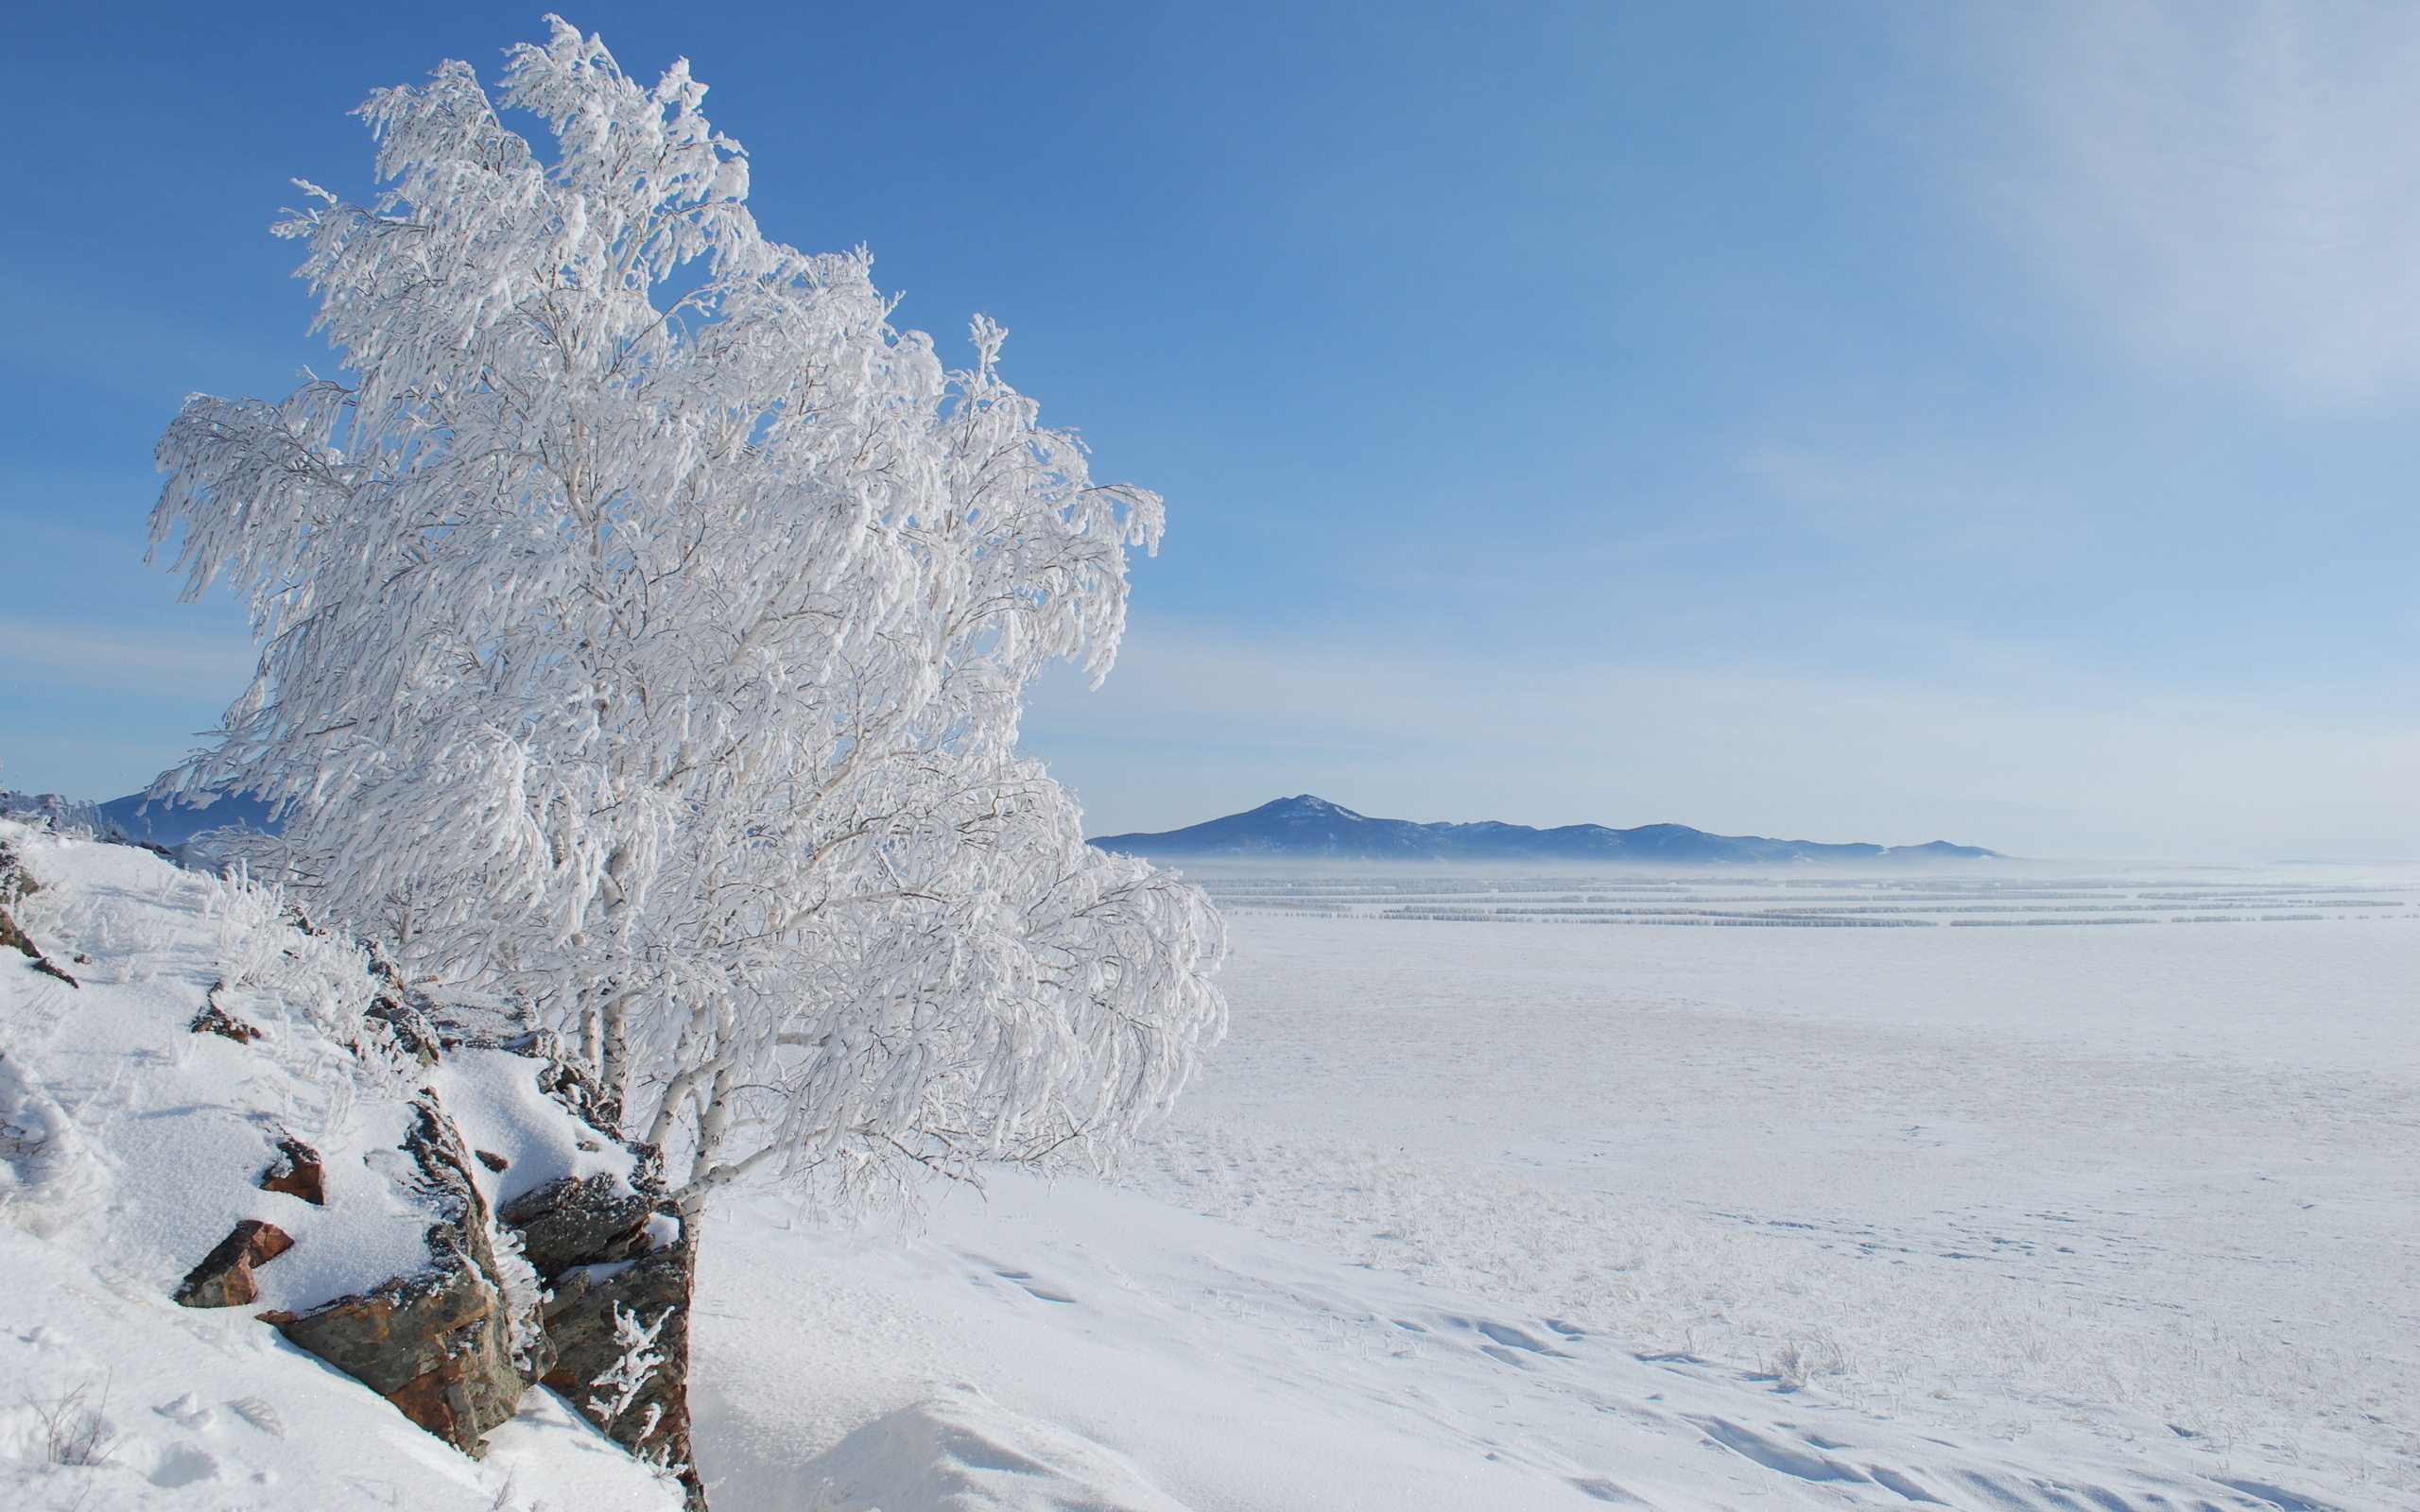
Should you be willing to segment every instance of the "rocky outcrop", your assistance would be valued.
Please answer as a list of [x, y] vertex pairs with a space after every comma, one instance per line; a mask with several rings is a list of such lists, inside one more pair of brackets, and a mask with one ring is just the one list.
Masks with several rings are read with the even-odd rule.
[[[134, 1191], [166, 1211], [131, 1213], [159, 1290], [190, 1308], [241, 1308], [316, 1358], [365, 1383], [414, 1424], [473, 1456], [541, 1380], [704, 1504], [688, 1459], [686, 1313], [692, 1265], [665, 1206], [653, 1151], [628, 1147], [596, 1081], [509, 1000], [408, 976], [389, 960], [238, 884], [241, 906], [224, 911], [190, 888], [158, 940], [216, 952], [227, 976], [186, 985], [185, 969], [102, 976], [106, 1014], [71, 1016], [69, 1024], [107, 1024], [117, 1065], [125, 1042], [198, 1052], [160, 1057], [162, 1081], [178, 1086], [176, 1117], [234, 1118], [268, 1139], [151, 1140]], [[0, 1057], [0, 1178], [14, 1215], [31, 1225], [49, 1211], [14, 1196], [37, 1189], [62, 1212], [102, 1184], [66, 1183], [58, 1173], [88, 1161], [78, 1127], [7, 1058]], [[0, 974], [44, 971], [68, 982], [74, 910], [55, 912], [10, 842], [48, 868], [10, 824], [0, 836]], [[131, 857], [62, 855], [66, 885], [114, 886]], [[50, 987], [8, 974], [7, 1006], [56, 1016]], [[192, 1246], [168, 1263], [147, 1248], [152, 1235], [183, 1230]], [[541, 1184], [502, 1221], [490, 1201]], [[251, 1211], [276, 1211], [283, 1227], [252, 1218], [220, 1228]], [[157, 989], [130, 995], [125, 986], [159, 974]], [[313, 1211], [268, 1202], [265, 1192], [294, 1197]]]
[[[544, 1313], [545, 1331], [558, 1358], [544, 1382], [591, 1416], [609, 1436], [641, 1457], [679, 1469], [695, 1508], [704, 1506], [700, 1486], [690, 1467], [690, 1424], [687, 1402], [690, 1308], [694, 1279], [694, 1246], [678, 1240], [632, 1261], [577, 1266], [556, 1277]], [[643, 1351], [660, 1357], [637, 1381], [621, 1380], [616, 1373], [641, 1338]]]
[[[687, 1387], [694, 1249], [662, 1189], [656, 1150], [637, 1144], [637, 1169], [629, 1186], [602, 1175], [553, 1181], [503, 1204], [495, 1218], [519, 1238], [523, 1256], [551, 1294], [539, 1314], [544, 1347], [554, 1357], [541, 1378], [629, 1451], [679, 1475], [694, 1512], [705, 1509], [702, 1483], [692, 1468]], [[389, 964], [381, 973], [387, 985], [372, 1014], [391, 1031], [399, 1046], [431, 1063], [464, 1047], [505, 1050], [539, 1061], [538, 1089], [597, 1132], [598, 1143], [626, 1143], [608, 1131], [618, 1125], [618, 1109], [607, 1091], [545, 1031], [531, 1031], [514, 1015], [492, 1005], [440, 1000], [410, 985]]]
[[191, 1032], [216, 1034], [239, 1043], [248, 1043], [262, 1037], [259, 1029], [233, 1017], [217, 1000], [224, 984], [220, 983], [213, 986], [206, 996], [204, 1008], [195, 1017], [190, 1025]]
[[0, 844], [0, 948], [13, 949], [29, 959], [32, 969], [78, 988], [81, 983], [49, 958], [19, 925], [12, 911], [24, 897], [39, 889], [11, 849]]
[[432, 1091], [417, 1097], [415, 1122], [405, 1146], [422, 1173], [424, 1189], [441, 1218], [426, 1233], [431, 1264], [421, 1272], [390, 1279], [370, 1292], [338, 1298], [302, 1315], [273, 1319], [291, 1342], [366, 1383], [416, 1423], [468, 1453], [479, 1453], [482, 1435], [512, 1417], [527, 1385], [552, 1368], [554, 1355], [535, 1316], [516, 1316], [510, 1299], [517, 1290], [503, 1272], [492, 1240], [492, 1216], [470, 1169], [471, 1158]]
[[314, 1206], [325, 1206], [324, 1165], [317, 1151], [289, 1135], [278, 1139], [279, 1160], [263, 1173], [257, 1184], [261, 1190], [292, 1195]]
[[273, 1224], [250, 1219], [238, 1222], [231, 1232], [184, 1278], [173, 1297], [180, 1305], [198, 1308], [216, 1308], [248, 1305], [260, 1296], [253, 1269], [285, 1252], [294, 1243], [289, 1235]]
[[499, 1217], [520, 1233], [525, 1255], [551, 1288], [541, 1318], [555, 1362], [543, 1379], [630, 1452], [679, 1474], [694, 1512], [705, 1508], [702, 1484], [692, 1467], [687, 1393], [690, 1312], [695, 1272], [694, 1245], [662, 1194], [644, 1175], [636, 1191], [623, 1191], [607, 1177], [559, 1179], [504, 1206]]
[[570, 1268], [626, 1261], [648, 1250], [647, 1226], [661, 1199], [645, 1192], [618, 1192], [612, 1178], [599, 1175], [581, 1179], [562, 1178], [509, 1202], [499, 1211], [500, 1220], [519, 1231], [527, 1262], [549, 1282]]
[[406, 988], [391, 979], [364, 1015], [374, 1031], [383, 1032], [397, 1050], [427, 1068], [438, 1064], [443, 1049], [438, 1032]]
[[[702, 1485], [692, 1469], [687, 1387], [694, 1250], [654, 1178], [652, 1151], [641, 1149], [639, 1180], [634, 1189], [604, 1175], [559, 1178], [490, 1211], [473, 1174], [473, 1160], [495, 1167], [465, 1145], [432, 1092], [422, 1093], [406, 1146], [441, 1219], [428, 1229], [429, 1267], [295, 1316], [266, 1314], [293, 1343], [369, 1384], [418, 1425], [475, 1455], [483, 1435], [511, 1417], [528, 1384], [539, 1382], [561, 1393], [624, 1448], [681, 1477], [696, 1512], [705, 1507]], [[398, 1049], [427, 1048], [434, 1057], [464, 1041], [495, 1046], [493, 1037], [458, 1041], [446, 1021], [399, 993], [388, 1005]], [[539, 1083], [576, 1113], [596, 1106], [578, 1070], [548, 1057]], [[261, 1185], [285, 1191], [318, 1171], [314, 1152], [289, 1139]], [[538, 1283], [550, 1291], [517, 1314], [511, 1297], [532, 1295]], [[521, 1054], [548, 1047], [536, 1036], [507, 1041]], [[498, 1229], [517, 1240], [519, 1254], [497, 1254]], [[516, 1287], [505, 1271], [525, 1263], [533, 1274]]]
[[[637, 1145], [631, 1180], [597, 1174], [549, 1181], [491, 1211], [479, 1180], [512, 1169], [507, 1156], [468, 1146], [431, 1089], [415, 1093], [408, 1137], [412, 1195], [435, 1215], [425, 1233], [426, 1264], [301, 1313], [261, 1313], [295, 1345], [367, 1384], [420, 1427], [475, 1456], [484, 1435], [513, 1417], [528, 1386], [543, 1381], [627, 1450], [682, 1479], [693, 1512], [704, 1511], [703, 1486], [689, 1465], [688, 1345], [695, 1253], [662, 1188], [655, 1150]], [[377, 988], [354, 1050], [396, 1069], [433, 1068], [463, 1049], [504, 1051], [534, 1060], [538, 1088], [589, 1130], [576, 1143], [593, 1152], [619, 1143], [611, 1098], [548, 1033], [530, 1030], [509, 1003], [444, 1001], [372, 952]], [[270, 1226], [246, 1223], [188, 1277], [177, 1299], [197, 1306], [238, 1306], [259, 1297], [249, 1271], [291, 1243]], [[276, 1160], [255, 1178], [256, 1186], [324, 1207], [329, 1192], [320, 1153], [291, 1136], [279, 1137]], [[226, 1009], [215, 986], [191, 1028], [248, 1044], [260, 1033]]]
[[512, 1418], [529, 1381], [510, 1349], [513, 1332], [501, 1293], [469, 1258], [458, 1249], [429, 1272], [390, 1280], [369, 1294], [348, 1297], [279, 1325], [289, 1341], [368, 1384], [420, 1426], [468, 1453], [478, 1454], [482, 1435]]

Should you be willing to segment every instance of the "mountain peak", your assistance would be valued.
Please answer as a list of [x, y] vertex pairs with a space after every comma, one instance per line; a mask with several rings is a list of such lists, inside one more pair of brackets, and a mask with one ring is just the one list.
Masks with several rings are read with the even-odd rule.
[[1313, 795], [1302, 794], [1176, 831], [1096, 837], [1089, 842], [1097, 847], [1159, 859], [1204, 859], [1616, 863], [1772, 865], [1872, 860], [1927, 861], [1993, 858], [1997, 852], [1942, 842], [1897, 848], [1863, 843], [1839, 844], [1711, 834], [1679, 824], [1656, 823], [1621, 831], [1586, 823], [1544, 830], [1495, 821], [1429, 824], [1368, 816]]
[[1313, 795], [1303, 794], [1288, 798], [1282, 798], [1247, 812], [1252, 815], [1294, 819], [1325, 818], [1340, 818], [1365, 822], [1367, 816]]

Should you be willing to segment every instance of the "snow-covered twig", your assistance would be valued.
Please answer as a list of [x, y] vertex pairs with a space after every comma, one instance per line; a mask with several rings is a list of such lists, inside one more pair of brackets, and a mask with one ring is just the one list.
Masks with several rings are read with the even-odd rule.
[[94, 1391], [91, 1382], [85, 1382], [60, 1398], [47, 1401], [27, 1401], [41, 1424], [45, 1460], [52, 1465], [88, 1467], [108, 1464], [119, 1435], [108, 1428], [105, 1418], [109, 1393], [108, 1383], [103, 1382], [96, 1400], [88, 1405], [86, 1397]]
[[[616, 1301], [611, 1304], [615, 1329], [615, 1342], [621, 1352], [614, 1363], [590, 1382], [590, 1385], [617, 1393], [610, 1400], [593, 1395], [585, 1408], [602, 1426], [610, 1426], [628, 1411], [666, 1358], [655, 1349], [656, 1338], [674, 1310], [667, 1308], [651, 1325], [641, 1327], [639, 1314]], [[651, 1412], [647, 1425], [651, 1433], [658, 1413]]]

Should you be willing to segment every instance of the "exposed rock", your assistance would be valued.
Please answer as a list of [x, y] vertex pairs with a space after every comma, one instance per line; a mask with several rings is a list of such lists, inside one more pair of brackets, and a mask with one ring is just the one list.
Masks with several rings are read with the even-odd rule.
[[233, 1018], [214, 1003], [207, 1005], [192, 1022], [191, 1032], [216, 1034], [239, 1043], [247, 1043], [261, 1038], [261, 1030]]
[[260, 1039], [263, 1031], [235, 1018], [218, 1003], [218, 995], [225, 984], [219, 983], [213, 986], [206, 996], [205, 1006], [191, 1022], [190, 1028], [193, 1033], [214, 1033], [239, 1043], [246, 1043]]
[[[521, 1233], [524, 1252], [553, 1290], [541, 1314], [555, 1362], [543, 1380], [596, 1422], [606, 1435], [639, 1457], [675, 1470], [686, 1489], [689, 1512], [705, 1512], [703, 1484], [692, 1467], [687, 1385], [695, 1252], [684, 1227], [670, 1213], [657, 1176], [658, 1151], [639, 1144], [639, 1168], [630, 1191], [603, 1175], [557, 1180], [504, 1204], [498, 1218]], [[634, 1356], [627, 1328], [652, 1334], [644, 1352], [659, 1357], [631, 1391], [623, 1384]], [[584, 1104], [554, 1093], [578, 1111]], [[562, 1084], [577, 1090], [583, 1084], [567, 1076]]]
[[461, 1048], [506, 1049], [528, 1055], [533, 1037], [515, 1005], [502, 1000], [468, 1001], [465, 994], [440, 995], [421, 989], [416, 1005], [436, 1031], [443, 1050], [449, 1052]]
[[513, 1417], [528, 1381], [510, 1356], [511, 1329], [500, 1293], [466, 1254], [456, 1251], [441, 1267], [414, 1277], [392, 1279], [369, 1294], [347, 1297], [279, 1325], [289, 1341], [359, 1380], [389, 1400], [413, 1422], [468, 1453], [479, 1453], [481, 1435]]
[[511, 1418], [528, 1383], [551, 1368], [554, 1352], [534, 1320], [512, 1317], [490, 1236], [490, 1214], [470, 1171], [470, 1157], [430, 1091], [416, 1099], [417, 1116], [405, 1146], [422, 1171], [424, 1189], [441, 1218], [426, 1234], [432, 1263], [424, 1272], [391, 1279], [367, 1294], [344, 1297], [279, 1325], [288, 1339], [386, 1396], [411, 1420], [468, 1453], [478, 1454], [482, 1435]]
[[286, 1135], [277, 1142], [281, 1159], [261, 1175], [258, 1184], [262, 1190], [293, 1195], [315, 1206], [325, 1206], [324, 1169], [320, 1157], [309, 1146]]
[[[81, 987], [77, 979], [48, 958], [24, 931], [5, 908], [0, 908], [0, 947], [13, 948], [31, 959], [32, 969], [62, 981], [73, 987]], [[12, 873], [26, 892], [31, 890], [30, 880], [25, 878], [21, 869]]]
[[486, 1200], [472, 1174], [470, 1154], [450, 1120], [444, 1117], [435, 1091], [424, 1089], [414, 1097], [415, 1120], [403, 1146], [421, 1170], [424, 1185], [446, 1222], [430, 1231], [431, 1254], [441, 1256], [447, 1245], [464, 1251], [484, 1275], [496, 1275], [496, 1263], [490, 1238], [492, 1223]]
[[501, 1221], [520, 1231], [525, 1254], [541, 1277], [549, 1280], [572, 1267], [624, 1261], [644, 1253], [648, 1247], [646, 1225], [659, 1199], [645, 1193], [616, 1194], [614, 1180], [598, 1174], [580, 1180], [566, 1177], [508, 1202], [498, 1211]]
[[365, 1018], [387, 1032], [400, 1050], [426, 1068], [437, 1064], [442, 1052], [438, 1031], [401, 988], [389, 986], [365, 1011]]
[[[467, 1146], [431, 1091], [422, 1091], [406, 1145], [437, 1219], [427, 1230], [428, 1265], [303, 1313], [262, 1313], [292, 1343], [370, 1385], [419, 1426], [475, 1456], [483, 1435], [512, 1418], [528, 1384], [540, 1380], [562, 1393], [629, 1452], [680, 1474], [695, 1512], [705, 1509], [702, 1483], [689, 1467], [688, 1336], [695, 1252], [666, 1207], [655, 1149], [631, 1145], [638, 1162], [630, 1185], [605, 1175], [562, 1178], [516, 1198], [492, 1216], [473, 1172], [510, 1170], [506, 1156]], [[507, 1050], [539, 1061], [538, 1087], [596, 1131], [579, 1146], [596, 1152], [616, 1142], [610, 1097], [548, 1032], [529, 1030], [510, 1005], [440, 1001], [379, 961], [380, 991], [367, 1012], [373, 1039], [426, 1067], [461, 1046]], [[319, 1153], [295, 1139], [280, 1138], [278, 1161], [260, 1177], [261, 1188], [324, 1204], [325, 1174]], [[222, 1306], [257, 1298], [244, 1260], [214, 1253], [229, 1280], [196, 1272], [185, 1290], [212, 1283]], [[216, 988], [193, 1027], [246, 1043], [261, 1034], [219, 1006]], [[521, 1259], [554, 1291], [535, 1313], [515, 1316], [511, 1297], [531, 1296]], [[497, 1254], [495, 1222], [516, 1230], [521, 1255]], [[643, 1348], [633, 1348], [632, 1330], [650, 1335]], [[507, 1267], [526, 1280], [508, 1284]]]
[[[565, 1054], [559, 1037], [542, 1028], [500, 1047], [544, 1061], [538, 1079], [539, 1089], [590, 1125], [603, 1132], [620, 1127], [620, 1103], [587, 1068]], [[654, 1152], [648, 1146], [634, 1146], [646, 1165], [653, 1163]]]
[[247, 1305], [258, 1298], [259, 1290], [253, 1270], [291, 1247], [294, 1240], [275, 1225], [250, 1219], [238, 1222], [231, 1232], [185, 1277], [173, 1296], [176, 1302], [187, 1307], [213, 1308]]
[[[694, 1279], [694, 1246], [684, 1239], [626, 1263], [577, 1266], [553, 1279], [554, 1296], [544, 1308], [545, 1328], [557, 1360], [543, 1381], [596, 1421], [607, 1435], [639, 1456], [679, 1470], [692, 1508], [703, 1509], [702, 1485], [692, 1467], [687, 1396], [690, 1303]], [[625, 1317], [655, 1334], [650, 1350], [663, 1358], [617, 1414], [611, 1411], [622, 1392], [597, 1383], [626, 1357], [619, 1323]]]
[[383, 1022], [400, 1043], [425, 1065], [433, 1065], [444, 1054], [460, 1048], [503, 1049], [539, 1058], [552, 1058], [553, 1036], [544, 1036], [547, 1045], [540, 1049], [519, 1005], [510, 1000], [476, 992], [446, 989], [436, 976], [407, 981], [405, 971], [380, 950], [372, 949], [372, 971], [381, 982], [376, 1000], [367, 1014]]

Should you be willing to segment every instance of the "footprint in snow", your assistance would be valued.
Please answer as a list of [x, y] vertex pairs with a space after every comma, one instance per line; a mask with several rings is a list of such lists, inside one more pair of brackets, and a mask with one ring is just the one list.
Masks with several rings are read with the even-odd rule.
[[[1497, 1346], [1527, 1351], [1533, 1354], [1560, 1358], [1570, 1358], [1566, 1354], [1518, 1327], [1491, 1321], [1477, 1321], [1468, 1324]], [[1497, 1349], [1482, 1346], [1483, 1351], [1501, 1355]]]
[[1075, 1304], [1076, 1298], [1036, 1281], [1029, 1272], [995, 1270], [992, 1273], [1000, 1279], [1010, 1280], [1036, 1298], [1056, 1303]]

